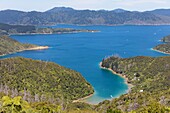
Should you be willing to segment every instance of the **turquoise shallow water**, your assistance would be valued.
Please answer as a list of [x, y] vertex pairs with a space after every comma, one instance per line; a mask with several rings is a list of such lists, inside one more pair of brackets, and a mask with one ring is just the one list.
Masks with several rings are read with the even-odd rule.
[[100, 30], [102, 32], [92, 33], [57, 34], [55, 35], [36, 35], [14, 36], [10, 36], [13, 38], [21, 42], [25, 43], [29, 43], [41, 45], [46, 45], [51, 47], [47, 50], [27, 51], [13, 54], [2, 57], [0, 58], [4, 58], [20, 56], [30, 58], [55, 62], [63, 66], [70, 68], [79, 72], [84, 76], [87, 81], [91, 83], [95, 90], [95, 94], [91, 97], [85, 100], [88, 102], [93, 103], [97, 103], [102, 101], [106, 99], [111, 99], [111, 97], [117, 97], [127, 92], [128, 86], [124, 83], [124, 79], [106, 70], [99, 69], [99, 63], [103, 58], [114, 54], [118, 54], [122, 57], [131, 57], [140, 55], [151, 56], [163, 56], [166, 54], [159, 53], [151, 50], [151, 48], [162, 42], [159, 41], [162, 37], [170, 34], [170, 26], [84, 26], [62, 25], [58, 25], [53, 27], [56, 27], [86, 29]]

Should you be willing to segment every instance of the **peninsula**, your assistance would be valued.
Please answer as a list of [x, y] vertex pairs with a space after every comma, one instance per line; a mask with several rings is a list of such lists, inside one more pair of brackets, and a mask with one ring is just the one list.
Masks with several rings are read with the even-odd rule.
[[84, 29], [80, 29], [64, 28], [60, 28], [44, 27], [40, 28], [35, 26], [25, 25], [12, 25], [0, 23], [0, 35], [23, 35], [38, 34], [56, 34], [71, 33], [87, 32], [92, 32], [90, 33], [96, 32], [100, 32], [97, 30], [92, 30]]
[[165, 43], [163, 44], [158, 45], [152, 49], [154, 50], [162, 53], [169, 54], [170, 54], [170, 35], [168, 36], [167, 36], [161, 39], [162, 43], [163, 42]]
[[39, 46], [31, 44], [24, 44], [19, 42], [15, 40], [10, 38], [11, 37], [5, 36], [0, 36], [0, 56], [2, 56], [13, 53], [18, 52], [29, 50], [38, 50], [47, 49], [50, 47], [46, 46]]
[[105, 109], [108, 111], [131, 112], [141, 112], [148, 111], [152, 112], [161, 111], [168, 112], [169, 101], [170, 97], [169, 93], [170, 83], [169, 85], [170, 71], [170, 58], [169, 56], [165, 57], [160, 57], [156, 58], [150, 57], [141, 56], [130, 58], [122, 58], [113, 56], [102, 60], [101, 67], [109, 69], [113, 71], [117, 74], [127, 78], [128, 80], [127, 82], [133, 85], [131, 89], [127, 94], [123, 95], [118, 98], [111, 101], [106, 101], [102, 103], [99, 104], [97, 109], [100, 109], [100, 106], [104, 107], [101, 112], [106, 112]]

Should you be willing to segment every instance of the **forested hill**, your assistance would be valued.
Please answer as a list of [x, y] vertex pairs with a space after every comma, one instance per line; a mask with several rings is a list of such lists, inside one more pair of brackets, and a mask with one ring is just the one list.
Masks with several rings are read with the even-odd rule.
[[33, 48], [38, 47], [38, 46], [30, 44], [23, 44], [15, 40], [10, 38], [11, 37], [5, 36], [0, 36], [0, 56], [3, 55], [4, 55], [16, 52], [27, 50]]
[[[39, 101], [44, 102], [56, 103], [61, 101], [62, 99], [69, 102], [70, 101], [85, 97], [91, 94], [93, 94], [94, 91], [92, 87], [81, 75], [81, 74], [75, 71], [66, 68], [51, 62], [37, 61], [35, 60], [18, 57], [15, 58], [11, 58], [0, 60], [0, 80], [1, 88], [0, 86], [1, 97], [4, 93], [6, 95], [11, 94], [13, 98], [14, 97], [19, 95], [29, 102]], [[37, 96], [37, 99], [34, 98]]]
[[[67, 107], [67, 106], [72, 105], [72, 101], [78, 99], [88, 96], [94, 93], [94, 91], [91, 85], [82, 77], [80, 73], [77, 72], [54, 63], [23, 58], [19, 57], [14, 57], [16, 58], [11, 58], [0, 60], [0, 112], [5, 113], [7, 112], [12, 113], [58, 113], [59, 111], [63, 111], [68, 108]], [[59, 112], [62, 113], [66, 113], [64, 112]], [[73, 106], [72, 109], [74, 109]]]
[[77, 10], [70, 8], [60, 7], [56, 7], [52, 9], [44, 12], [38, 12], [34, 11], [30, 12], [26, 12], [13, 10], [6, 10], [0, 11], [0, 22], [3, 23], [11, 24], [40, 25], [47, 25], [66, 24], [72, 24], [91, 25], [130, 25], [157, 25], [170, 24], [170, 17], [168, 13], [168, 9], [166, 10], [158, 10], [142, 12], [134, 11], [129, 11], [121, 9], [111, 10], [112, 11], [102, 10], [95, 11], [93, 10]]
[[[106, 112], [107, 111], [111, 113], [115, 111], [130, 112], [138, 113], [142, 112], [159, 113], [169, 113], [170, 111], [170, 62], [170, 58], [169, 56], [165, 57], [160, 57], [156, 58], [140, 56], [138, 57], [129, 58], [125, 58], [125, 59], [113, 56], [114, 57], [106, 58], [108, 59], [103, 59], [102, 63], [102, 67], [109, 68], [116, 72], [116, 73], [121, 74], [125, 77], [128, 78], [128, 83], [132, 84], [134, 86], [133, 87], [128, 94], [123, 95], [116, 99], [114, 99], [110, 102], [106, 101], [102, 103], [100, 103], [98, 109], [102, 111], [102, 112]], [[99, 109], [102, 107], [104, 109]]]

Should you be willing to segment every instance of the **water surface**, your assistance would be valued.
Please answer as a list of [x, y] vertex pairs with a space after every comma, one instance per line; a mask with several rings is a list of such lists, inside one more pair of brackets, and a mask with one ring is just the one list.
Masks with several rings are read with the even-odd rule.
[[131, 57], [141, 55], [158, 57], [156, 56], [163, 56], [166, 54], [158, 53], [149, 49], [161, 43], [160, 41], [161, 37], [165, 36], [170, 34], [170, 26], [83, 26], [63, 25], [53, 26], [57, 28], [61, 27], [65, 28], [86, 29], [99, 30], [102, 32], [90, 33], [59, 34], [51, 35], [35, 35], [15, 36], [11, 36], [12, 38], [24, 43], [28, 43], [40, 45], [46, 45], [51, 47], [47, 50], [27, 51], [5, 56], [0, 58], [14, 57], [19, 56], [41, 60], [50, 61], [55, 62], [63, 66], [70, 68], [79, 72], [84, 76], [87, 81], [91, 83], [95, 90], [95, 94], [91, 97], [85, 100], [88, 102], [93, 103], [97, 103], [102, 101], [106, 99], [111, 99], [111, 97], [117, 97], [127, 92], [128, 86], [124, 83], [124, 79], [118, 76], [113, 74], [110, 72], [99, 68], [99, 62], [101, 62], [103, 58], [116, 54], [124, 58], [127, 57]]

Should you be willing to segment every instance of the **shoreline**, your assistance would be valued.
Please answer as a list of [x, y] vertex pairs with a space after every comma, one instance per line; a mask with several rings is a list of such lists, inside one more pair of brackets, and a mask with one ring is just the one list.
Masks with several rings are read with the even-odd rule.
[[38, 47], [34, 47], [21, 50], [15, 52], [7, 53], [9, 54], [4, 54], [0, 55], [0, 57], [1, 57], [12, 54], [25, 51], [29, 51], [40, 50], [44, 50], [49, 48], [49, 46], [36, 46]]
[[70, 25], [83, 26], [127, 26], [125, 25], [130, 26], [128, 25], [132, 26], [130, 25], [135, 26], [167, 26], [168, 25], [169, 27], [170, 23], [158, 24], [127, 24], [129, 23], [125, 24], [72, 24], [62, 23], [54, 24], [56, 23], [52, 24], [43, 24], [46, 26], [50, 26], [63, 25]]
[[124, 79], [124, 83], [128, 85], [128, 88], [127, 93], [130, 91], [133, 86], [132, 84], [128, 83], [128, 78], [121, 74], [119, 74], [114, 71], [110, 68], [102, 67], [102, 62], [100, 62], [99, 65], [101, 69], [107, 70], [112, 72], [112, 73], [121, 77]]
[[[82, 101], [93, 96], [94, 94], [95, 93], [91, 94], [85, 97], [80, 98], [76, 100], [73, 100], [72, 103], [80, 102], [84, 102]], [[85, 101], [84, 103], [86, 103]]]
[[76, 31], [68, 32], [64, 32], [50, 33], [19, 33], [13, 34], [9, 34], [9, 36], [14, 35], [20, 35], [18, 36], [27, 35], [52, 35], [55, 34], [53, 35], [57, 34], [55, 35], [59, 34], [57, 35], [62, 34], [68, 34], [81, 33], [91, 33], [102, 32], [98, 30], [88, 30], [90, 31], [86, 30], [88, 31]]
[[170, 53], [168, 53], [161, 51], [157, 50], [153, 48], [150, 49], [153, 51], [154, 51], [165, 54], [170, 55]]

